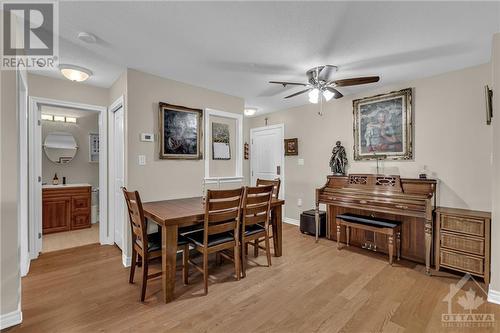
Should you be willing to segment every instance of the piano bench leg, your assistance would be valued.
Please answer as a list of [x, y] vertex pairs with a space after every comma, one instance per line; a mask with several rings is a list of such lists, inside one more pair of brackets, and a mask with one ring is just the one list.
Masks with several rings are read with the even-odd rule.
[[399, 262], [401, 255], [401, 233], [399, 229], [396, 236], [397, 236], [397, 244], [396, 242], [397, 250], [397, 259]]
[[337, 249], [339, 250], [341, 249], [340, 240], [341, 228], [340, 224], [337, 224]]
[[388, 236], [388, 245], [389, 259], [389, 263], [392, 267], [393, 262], [394, 248], [394, 235], [392, 234]]
[[350, 227], [348, 226], [346, 226], [346, 245], [349, 246], [350, 238]]

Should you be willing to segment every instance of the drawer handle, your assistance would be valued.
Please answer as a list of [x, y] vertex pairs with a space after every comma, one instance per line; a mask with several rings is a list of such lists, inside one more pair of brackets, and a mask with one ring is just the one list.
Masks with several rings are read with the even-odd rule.
[[405, 205], [397, 205], [394, 207], [401, 209], [406, 209], [409, 207]]

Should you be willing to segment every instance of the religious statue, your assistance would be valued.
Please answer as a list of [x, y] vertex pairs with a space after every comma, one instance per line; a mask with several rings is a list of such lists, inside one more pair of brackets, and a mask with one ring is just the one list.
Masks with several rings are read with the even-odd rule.
[[332, 156], [330, 160], [330, 166], [333, 174], [336, 175], [345, 175], [346, 173], [346, 169], [348, 162], [346, 154], [345, 148], [342, 146], [340, 141], [336, 141], [336, 145], [332, 150]]

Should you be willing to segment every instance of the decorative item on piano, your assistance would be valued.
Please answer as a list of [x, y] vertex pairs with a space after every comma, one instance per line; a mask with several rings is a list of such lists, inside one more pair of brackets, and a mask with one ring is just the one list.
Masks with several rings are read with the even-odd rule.
[[411, 88], [401, 90], [389, 93], [356, 100], [353, 101], [354, 125], [354, 160], [365, 160], [376, 159], [378, 155], [385, 155], [387, 159], [392, 159], [396, 160], [401, 159], [407, 160], [413, 158], [412, 149], [412, 135], [413, 131], [412, 112], [412, 92]]
[[427, 179], [427, 166], [425, 165], [424, 164], [421, 173], [420, 171], [419, 178], [422, 179]]
[[346, 153], [345, 148], [341, 145], [341, 141], [337, 141], [336, 144], [332, 150], [332, 155], [329, 164], [333, 174], [336, 175], [345, 175], [348, 162]]

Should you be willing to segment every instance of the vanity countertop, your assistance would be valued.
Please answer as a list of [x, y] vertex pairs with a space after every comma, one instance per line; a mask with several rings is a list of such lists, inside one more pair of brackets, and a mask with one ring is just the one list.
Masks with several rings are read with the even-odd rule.
[[60, 184], [56, 185], [48, 184], [42, 185], [43, 190], [44, 189], [59, 188], [63, 188], [82, 187], [89, 187], [93, 186], [90, 184], [82, 183], [80, 184], [64, 184], [66, 185]]

